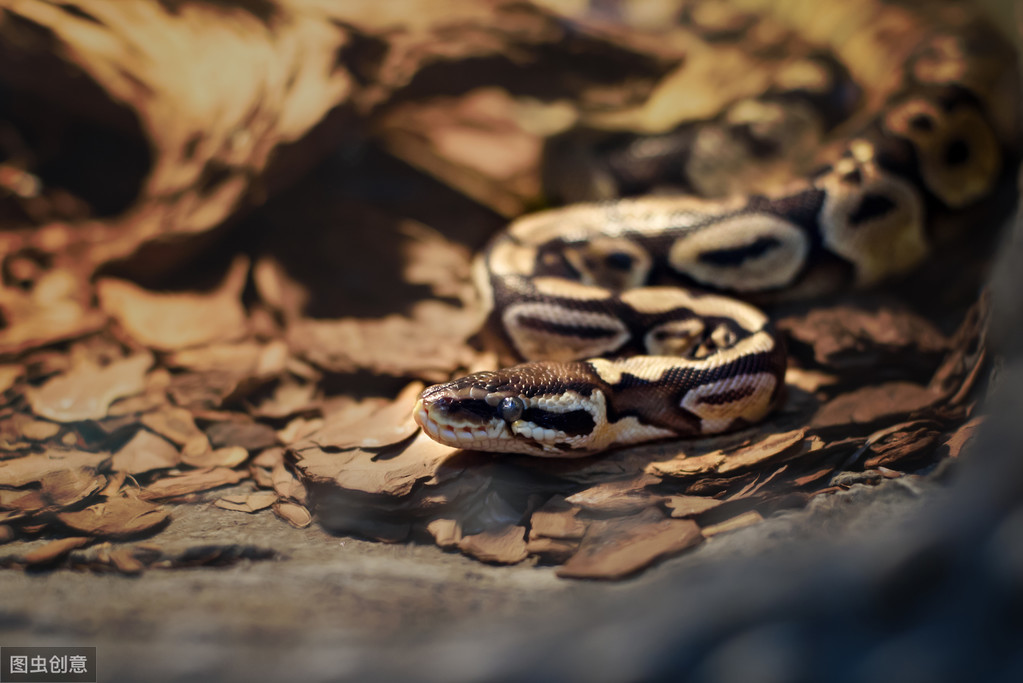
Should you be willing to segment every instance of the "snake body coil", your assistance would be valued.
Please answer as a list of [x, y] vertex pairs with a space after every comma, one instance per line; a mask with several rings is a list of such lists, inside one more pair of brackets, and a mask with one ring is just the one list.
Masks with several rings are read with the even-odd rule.
[[643, 187], [651, 166], [676, 168], [678, 185], [695, 193], [711, 177], [700, 137], [727, 124], [743, 133], [751, 157], [772, 155], [770, 122], [801, 120], [814, 112], [822, 130], [832, 128], [856, 100], [845, 72], [886, 81], [885, 87], [863, 92], [875, 113], [828, 148], [819, 167], [768, 191], [715, 198], [658, 195], [568, 206], [518, 219], [494, 239], [478, 261], [478, 281], [491, 310], [489, 324], [525, 363], [495, 372], [478, 373], [424, 390], [414, 418], [432, 438], [454, 447], [564, 457], [587, 455], [613, 446], [676, 436], [707, 435], [741, 427], [763, 419], [784, 397], [785, 347], [762, 311], [732, 296], [764, 298], [815, 294], [845, 286], [868, 286], [920, 264], [948, 231], [964, 224], [1003, 187], [1016, 162], [1017, 92], [1015, 57], [999, 38], [958, 5], [927, 5], [927, 14], [877, 2], [824, 3], [806, 18], [806, 3], [739, 0], [738, 4], [770, 11], [784, 20], [807, 25], [811, 40], [829, 39], [838, 59], [815, 54], [800, 59], [795, 71], [760, 96], [734, 103], [723, 118], [691, 124], [655, 139], [670, 155], [627, 148], [636, 162], [596, 169], [619, 185]]

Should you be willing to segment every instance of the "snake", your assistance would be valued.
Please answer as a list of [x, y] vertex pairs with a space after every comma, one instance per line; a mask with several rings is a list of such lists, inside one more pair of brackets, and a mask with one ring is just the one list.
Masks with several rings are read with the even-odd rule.
[[[520, 363], [497, 370], [478, 372], [426, 388], [415, 405], [413, 418], [430, 438], [454, 448], [559, 458], [577, 457], [653, 440], [702, 437], [745, 428], [762, 421], [785, 401], [786, 346], [763, 306], [771, 302], [875, 285], [919, 266], [951, 235], [969, 236], [1011, 181], [1019, 157], [1019, 93], [1015, 54], [1005, 39], [969, 6], [958, 2], [889, 3], [876, 0], [807, 3], [796, 0], [734, 0], [721, 15], [722, 2], [691, 2], [681, 14], [707, 24], [710, 43], [741, 43], [763, 15], [791, 29], [808, 48], [774, 68], [763, 91], [728, 102], [722, 112], [644, 136], [618, 137], [604, 143], [602, 162], [551, 164], [548, 172], [581, 201], [519, 217], [494, 237], [475, 261], [474, 273], [486, 310], [488, 335]], [[745, 191], [728, 184], [746, 165], [762, 169], [810, 125], [824, 134], [811, 166], [768, 186]]]

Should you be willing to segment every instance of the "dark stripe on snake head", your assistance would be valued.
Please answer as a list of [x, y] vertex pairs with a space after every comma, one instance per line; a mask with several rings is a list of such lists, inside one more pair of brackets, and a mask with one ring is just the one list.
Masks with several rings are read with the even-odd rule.
[[528, 408], [523, 413], [521, 419], [543, 428], [561, 431], [570, 436], [576, 436], [590, 434], [596, 426], [592, 414], [585, 410], [578, 410], [559, 413], [536, 408]]
[[867, 222], [871, 220], [885, 215], [897, 207], [896, 203], [889, 197], [883, 194], [869, 192], [864, 194], [857, 207], [849, 216], [850, 223], [854, 225], [859, 225]]
[[698, 256], [701, 262], [723, 267], [740, 266], [746, 261], [752, 258], [757, 258], [782, 244], [777, 238], [769, 236], [760, 236], [750, 244], [731, 248], [703, 252]]

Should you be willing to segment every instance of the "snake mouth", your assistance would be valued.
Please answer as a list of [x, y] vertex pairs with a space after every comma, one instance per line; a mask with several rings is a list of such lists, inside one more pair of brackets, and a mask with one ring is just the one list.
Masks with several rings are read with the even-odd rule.
[[493, 446], [502, 442], [501, 436], [508, 437], [503, 424], [491, 423], [489, 430], [487, 425], [468, 425], [454, 426], [443, 422], [435, 417], [436, 404], [424, 400], [420, 397], [413, 410], [413, 418], [428, 436], [442, 444], [456, 448], [468, 449], [491, 450]]

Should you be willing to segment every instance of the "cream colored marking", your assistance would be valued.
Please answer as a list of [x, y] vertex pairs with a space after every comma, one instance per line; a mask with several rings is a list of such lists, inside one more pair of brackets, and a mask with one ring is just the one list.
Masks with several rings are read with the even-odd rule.
[[[596, 237], [586, 243], [568, 245], [564, 251], [565, 259], [579, 272], [581, 281], [585, 284], [613, 288], [616, 292], [641, 286], [646, 280], [652, 266], [652, 259], [647, 251], [630, 239], [622, 237]], [[626, 253], [631, 259], [631, 266], [625, 270], [610, 268], [606, 265], [608, 255]]]
[[630, 233], [657, 236], [669, 229], [686, 229], [703, 222], [709, 217], [733, 212], [741, 208], [746, 202], [744, 197], [710, 200], [687, 196], [648, 196], [621, 200], [610, 203], [582, 203], [530, 215], [516, 220], [508, 228], [509, 233], [526, 244], [539, 245], [559, 237], [571, 242], [579, 242], [599, 236], [612, 238], [626, 236]]
[[[686, 393], [680, 403], [681, 407], [699, 417], [701, 421], [701, 432], [707, 434], [718, 433], [728, 428], [737, 419], [744, 419], [750, 422], [758, 421], [767, 415], [771, 406], [771, 399], [777, 383], [776, 377], [768, 373], [757, 373], [739, 375], [716, 382], [699, 386]], [[726, 394], [732, 391], [742, 391], [751, 389], [753, 393], [740, 399], [719, 404], [705, 403], [700, 400], [705, 397]]]
[[637, 356], [621, 359], [592, 358], [587, 361], [596, 374], [605, 382], [613, 386], [619, 383], [625, 374], [650, 382], [660, 381], [666, 373], [677, 368], [690, 368], [697, 371], [708, 370], [721, 365], [726, 364], [745, 356], [771, 351], [775, 348], [775, 343], [767, 332], [759, 332], [737, 342], [735, 346], [725, 349], [705, 359], [692, 360], [668, 356]]
[[[627, 341], [630, 335], [628, 329], [620, 319], [610, 315], [592, 312], [579, 311], [542, 302], [528, 302], [510, 305], [502, 314], [502, 323], [518, 353], [526, 360], [539, 360], [568, 361], [614, 351]], [[612, 333], [607, 337], [595, 339], [563, 334], [523, 326], [517, 321], [521, 317], [533, 318], [554, 324], [581, 327], [609, 329]]]
[[645, 424], [634, 416], [627, 416], [616, 422], [610, 424], [606, 427], [611, 434], [609, 445], [627, 445], [677, 436], [677, 433], [673, 430]]
[[[809, 250], [809, 245], [801, 229], [790, 222], [769, 214], [746, 214], [720, 220], [676, 240], [670, 249], [669, 260], [673, 268], [701, 283], [742, 292], [778, 288], [790, 283], [802, 269]], [[751, 257], [738, 266], [722, 266], [700, 261], [700, 256], [708, 252], [746, 247], [765, 237], [777, 240], [779, 244], [757, 257]]]
[[576, 281], [563, 278], [551, 277], [537, 277], [532, 280], [533, 285], [540, 294], [568, 299], [585, 300], [605, 300], [611, 298], [612, 294], [605, 288], [581, 283]]
[[740, 327], [752, 332], [763, 328], [769, 319], [762, 311], [750, 305], [730, 297], [708, 294], [695, 294], [679, 288], [671, 287], [645, 287], [624, 292], [619, 296], [620, 300], [639, 312], [649, 314], [658, 314], [681, 308], [690, 310], [698, 317], [716, 316], [734, 319]]
[[788, 90], [804, 89], [810, 91], [824, 92], [833, 84], [828, 70], [816, 61], [809, 59], [801, 59], [780, 67], [774, 75], [774, 81], [776, 86], [781, 89]]
[[[857, 157], [869, 159], [856, 167], [863, 179], [858, 184], [844, 179], [851, 169], [834, 170], [817, 180], [817, 186], [827, 191], [819, 216], [819, 222], [824, 243], [830, 250], [854, 263], [857, 284], [866, 285], [874, 283], [891, 274], [904, 271], [923, 260], [929, 251], [923, 224], [923, 211], [918, 194], [912, 185], [890, 174], [882, 172], [871, 159], [874, 153], [865, 154], [861, 145]], [[896, 207], [887, 213], [865, 222], [851, 224], [850, 217], [867, 194], [879, 194], [888, 197]]]
[[516, 275], [528, 277], [533, 274], [536, 262], [536, 251], [533, 246], [519, 245], [505, 239], [494, 245], [486, 260], [487, 266], [494, 275], [501, 277], [506, 277]]
[[[885, 126], [894, 133], [910, 141], [916, 149], [919, 160], [918, 167], [928, 188], [950, 207], [963, 208], [989, 193], [1001, 170], [1001, 155], [997, 139], [984, 117], [974, 109], [961, 105], [950, 114], [945, 114], [932, 103], [922, 99], [913, 99], [892, 108], [885, 114]], [[959, 139], [967, 145], [968, 157], [964, 164], [951, 165], [946, 162], [945, 156], [949, 143]], [[930, 131], [915, 129], [910, 122], [914, 116], [927, 116], [935, 127]]]
[[644, 337], [645, 349], [649, 355], [671, 356], [681, 356], [687, 354], [694, 346], [698, 337], [706, 329], [703, 321], [697, 318], [686, 318], [688, 319], [672, 320], [652, 328]]

